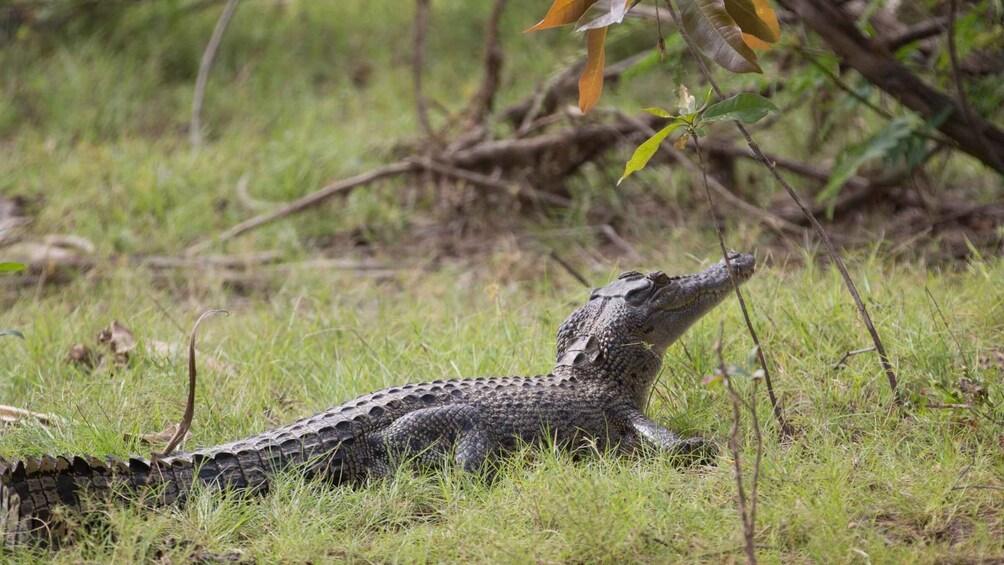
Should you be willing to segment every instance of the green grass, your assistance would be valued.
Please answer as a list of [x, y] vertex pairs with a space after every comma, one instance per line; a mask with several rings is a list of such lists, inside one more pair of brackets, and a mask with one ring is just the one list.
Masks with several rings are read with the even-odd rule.
[[[144, 450], [121, 435], [159, 431], [180, 416], [185, 390], [182, 360], [138, 356], [112, 374], [81, 371], [62, 361], [71, 343], [88, 341], [113, 318], [124, 321], [141, 339], [185, 340], [155, 304], [155, 298], [187, 325], [201, 308], [227, 307], [232, 316], [210, 320], [203, 328], [202, 349], [237, 366], [233, 377], [203, 369], [192, 445], [210, 445], [257, 432], [380, 387], [403, 382], [455, 376], [537, 374], [550, 368], [556, 326], [586, 295], [565, 273], [551, 273], [542, 281], [500, 283], [502, 272], [448, 270], [437, 273], [405, 273], [375, 282], [343, 274], [306, 271], [275, 280], [271, 296], [238, 297], [215, 289], [211, 281], [190, 281], [204, 292], [176, 300], [140, 273], [121, 270], [96, 287], [82, 280], [33, 301], [29, 294], [0, 319], [3, 327], [21, 327], [29, 339], [4, 342], [2, 396], [7, 403], [62, 415], [71, 422], [48, 431], [32, 426], [10, 427], [0, 438], [0, 453], [127, 453]], [[731, 466], [726, 455], [711, 469], [680, 469], [661, 457], [579, 459], [533, 449], [514, 457], [491, 486], [455, 472], [417, 476], [408, 473], [364, 488], [330, 488], [288, 477], [269, 496], [249, 499], [203, 492], [184, 508], [101, 507], [107, 526], [55, 554], [16, 553], [19, 560], [144, 560], [163, 553], [181, 561], [198, 546], [214, 552], [238, 551], [263, 561], [336, 559], [386, 560], [646, 561], [739, 559], [741, 554]], [[768, 432], [761, 479], [758, 539], [765, 562], [842, 561], [902, 562], [1003, 555], [1004, 499], [997, 490], [952, 488], [959, 485], [1000, 485], [1004, 475], [999, 408], [980, 407], [995, 423], [969, 412], [916, 408], [906, 418], [888, 409], [890, 396], [874, 355], [853, 356], [844, 370], [831, 368], [843, 352], [868, 343], [839, 280], [830, 269], [810, 268], [786, 271], [773, 264], [746, 285], [779, 392], [801, 435], [790, 445], [779, 445]], [[852, 262], [873, 313], [897, 365], [902, 387], [917, 397], [945, 403], [963, 373], [963, 360], [941, 322], [932, 315], [924, 287], [936, 297], [971, 361], [1000, 345], [1004, 324], [1004, 299], [996, 283], [1004, 274], [1004, 263], [975, 264], [960, 274], [929, 272], [919, 267], [886, 267], [865, 259]], [[698, 382], [715, 364], [712, 347], [720, 320], [725, 324], [725, 355], [743, 364], [750, 348], [736, 305], [730, 301], [691, 330], [668, 354], [651, 415], [676, 430], [726, 441], [731, 411], [723, 390], [702, 388]], [[993, 404], [1002, 403], [1001, 369], [969, 367], [970, 377], [986, 386]], [[646, 266], [688, 271], [697, 265], [663, 251], [646, 250]], [[749, 423], [743, 422], [744, 459], [753, 457]], [[769, 431], [768, 406], [762, 397], [757, 407]], [[608, 273], [588, 273], [599, 284]]]
[[[233, 376], [202, 368], [191, 448], [231, 440], [313, 413], [371, 390], [405, 382], [465, 376], [539, 374], [551, 369], [556, 326], [587, 297], [578, 284], [533, 247], [540, 240], [561, 250], [597, 286], [626, 268], [692, 271], [717, 254], [712, 231], [698, 221], [670, 226], [650, 205], [659, 198], [685, 206], [693, 200], [691, 178], [652, 169], [613, 192], [607, 179], [619, 177], [623, 161], [595, 167], [572, 183], [578, 207], [550, 224], [523, 226], [527, 240], [499, 236], [476, 261], [443, 262], [435, 271], [407, 267], [380, 277], [318, 268], [256, 268], [238, 285], [211, 269], [156, 276], [145, 270], [111, 263], [62, 285], [18, 287], [16, 274], [3, 277], [0, 328], [20, 328], [28, 339], [0, 338], [0, 403], [57, 414], [68, 421], [58, 428], [17, 425], [0, 432], [0, 455], [145, 452], [123, 435], [158, 432], [181, 417], [186, 390], [184, 359], [134, 355], [127, 366], [95, 373], [64, 361], [73, 343], [94, 345], [97, 332], [117, 318], [139, 339], [182, 343], [199, 311], [226, 307], [232, 315], [209, 320], [200, 331], [200, 349], [235, 366]], [[215, 11], [172, 19], [170, 3], [145, 2], [107, 30], [75, 31], [60, 38], [28, 37], [0, 49], [0, 195], [23, 197], [34, 220], [25, 237], [71, 232], [94, 241], [98, 255], [173, 253], [254, 214], [237, 200], [234, 186], [245, 175], [254, 198], [282, 203], [307, 193], [324, 183], [393, 159], [397, 141], [417, 137], [411, 92], [409, 11], [399, 2], [242, 3], [226, 36], [206, 94], [207, 144], [195, 155], [187, 146], [187, 120], [197, 62], [214, 23]], [[832, 366], [845, 352], [871, 344], [836, 273], [808, 251], [800, 259], [775, 256], [756, 225], [736, 225], [727, 235], [735, 248], [760, 250], [761, 270], [747, 285], [751, 309], [786, 410], [801, 434], [790, 444], [777, 444], [764, 397], [756, 402], [767, 435], [760, 487], [757, 541], [763, 562], [931, 562], [1004, 557], [1004, 498], [999, 490], [954, 487], [1004, 485], [1002, 370], [979, 362], [1004, 344], [1004, 262], [988, 257], [946, 272], [918, 263], [891, 263], [879, 253], [851, 255], [850, 266], [914, 406], [905, 417], [888, 409], [892, 397], [873, 353], [852, 357], [841, 370]], [[743, 560], [730, 456], [710, 468], [680, 469], [660, 456], [580, 458], [530, 448], [513, 456], [491, 485], [452, 470], [420, 476], [409, 472], [362, 488], [332, 488], [287, 476], [264, 498], [201, 493], [181, 509], [102, 504], [87, 519], [102, 525], [56, 553], [17, 551], [0, 557], [21, 562], [188, 562], [199, 552], [240, 552], [259, 561], [726, 562]], [[316, 253], [324, 239], [359, 229], [376, 231], [379, 257], [436, 255], [410, 243], [418, 226], [435, 216], [432, 198], [395, 180], [249, 234], [214, 251], [280, 250], [291, 261]], [[732, 413], [724, 391], [698, 384], [713, 368], [719, 321], [725, 324], [724, 352], [730, 362], [745, 364], [751, 348], [735, 302], [730, 300], [691, 330], [668, 354], [650, 415], [675, 430], [726, 442]], [[478, 85], [485, 3], [434, 3], [430, 48], [429, 95], [455, 111]], [[581, 41], [564, 31], [519, 35], [540, 16], [543, 4], [514, 0], [505, 20], [506, 70], [500, 105], [512, 102], [581, 52]], [[610, 208], [638, 221], [618, 228], [638, 246], [642, 259], [629, 263], [601, 247], [584, 225], [588, 213]], [[629, 109], [672, 102], [664, 74], [640, 76], [606, 92], [602, 103]], [[924, 408], [925, 402], [970, 402], [963, 376], [989, 391], [980, 412]], [[764, 135], [774, 151], [806, 145], [801, 127], [785, 126]], [[994, 185], [954, 161], [939, 174], [992, 194]], [[631, 43], [651, 40], [647, 26], [612, 32], [610, 59]], [[752, 461], [751, 424], [742, 422], [743, 461]], [[925, 287], [947, 316], [947, 327], [933, 311]]]

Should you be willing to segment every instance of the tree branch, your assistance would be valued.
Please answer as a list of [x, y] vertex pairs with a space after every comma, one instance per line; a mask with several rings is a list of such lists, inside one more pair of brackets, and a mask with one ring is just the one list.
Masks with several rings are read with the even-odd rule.
[[1004, 167], [999, 156], [1004, 155], [1004, 133], [984, 119], [974, 116], [972, 120], [966, 120], [964, 108], [944, 93], [924, 83], [893, 57], [884, 46], [864, 36], [842, 10], [827, 0], [779, 0], [779, 3], [798, 14], [802, 22], [821, 37], [843, 61], [871, 82], [894, 97], [901, 103], [929, 121], [947, 110], [951, 112], [937, 129], [958, 143], [961, 149], [1003, 175]]

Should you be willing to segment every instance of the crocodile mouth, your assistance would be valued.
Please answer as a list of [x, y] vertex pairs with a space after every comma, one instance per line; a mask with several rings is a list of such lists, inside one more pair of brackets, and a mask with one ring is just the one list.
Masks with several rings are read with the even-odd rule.
[[729, 275], [728, 267], [724, 258], [700, 273], [672, 278], [679, 286], [675, 289], [681, 296], [677, 300], [665, 305], [662, 309], [666, 311], [679, 311], [691, 309], [700, 304], [707, 304], [714, 305], [732, 289], [734, 279], [736, 286], [750, 279], [755, 272], [756, 260], [751, 254], [736, 252], [729, 252], [728, 257], [728, 262], [731, 266], [732, 276]]

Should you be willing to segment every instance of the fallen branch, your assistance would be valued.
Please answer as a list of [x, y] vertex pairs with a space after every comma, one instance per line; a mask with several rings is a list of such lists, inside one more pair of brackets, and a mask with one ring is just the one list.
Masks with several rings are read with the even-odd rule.
[[434, 161], [428, 158], [420, 157], [413, 157], [408, 160], [419, 167], [439, 174], [466, 181], [475, 185], [510, 195], [523, 196], [539, 202], [546, 202], [562, 207], [567, 207], [571, 206], [571, 200], [562, 196], [539, 191], [522, 183], [506, 182], [502, 180], [497, 180], [487, 176]]
[[356, 188], [386, 177], [399, 175], [414, 170], [415, 165], [406, 161], [403, 161], [375, 169], [344, 180], [332, 183], [320, 189], [276, 210], [253, 217], [230, 228], [215, 237], [207, 239], [192, 245], [185, 251], [186, 255], [192, 255], [200, 253], [214, 243], [226, 241], [237, 236], [284, 217], [318, 205], [337, 195], [344, 195]]
[[196, 365], [195, 358], [196, 354], [195, 341], [197, 330], [204, 319], [212, 315], [220, 313], [229, 314], [226, 310], [209, 310], [200, 315], [193, 327], [190, 338], [188, 367], [189, 377], [189, 391], [184, 414], [180, 425], [160, 456], [165, 457], [169, 455], [185, 437], [189, 430], [194, 416], [194, 411], [196, 388]]
[[189, 132], [190, 142], [194, 149], [201, 145], [201, 115], [208, 75], [216, 56], [223, 34], [235, 11], [239, 0], [229, 0], [217, 22], [212, 35], [202, 57], [197, 77], [193, 99]]

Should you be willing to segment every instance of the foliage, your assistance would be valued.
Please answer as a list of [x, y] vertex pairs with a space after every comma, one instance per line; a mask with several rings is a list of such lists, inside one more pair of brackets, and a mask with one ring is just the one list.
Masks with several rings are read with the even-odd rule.
[[645, 110], [671, 122], [640, 145], [629, 160], [618, 184], [634, 172], [643, 169], [665, 139], [678, 128], [683, 127], [685, 131], [674, 144], [678, 148], [683, 148], [689, 136], [697, 137], [703, 134], [705, 124], [723, 121], [741, 121], [747, 123], [756, 122], [772, 111], [779, 111], [774, 103], [760, 95], [752, 93], [742, 93], [710, 105], [710, 92], [707, 100], [701, 108], [696, 108], [696, 100], [685, 87], [681, 85], [678, 108], [678, 115], [674, 116], [669, 111], [658, 108], [649, 108]]
[[[779, 39], [779, 27], [774, 13], [765, 0], [676, 0], [681, 9], [681, 26], [703, 52], [723, 67], [736, 72], [762, 72], [757, 62], [757, 56], [751, 48], [766, 48]], [[586, 66], [579, 83], [579, 108], [584, 113], [592, 109], [602, 93], [605, 58], [604, 44], [608, 27], [622, 22], [627, 12], [640, 0], [555, 0], [542, 20], [526, 31], [536, 31], [574, 24], [576, 32], [586, 32], [588, 49]]]

